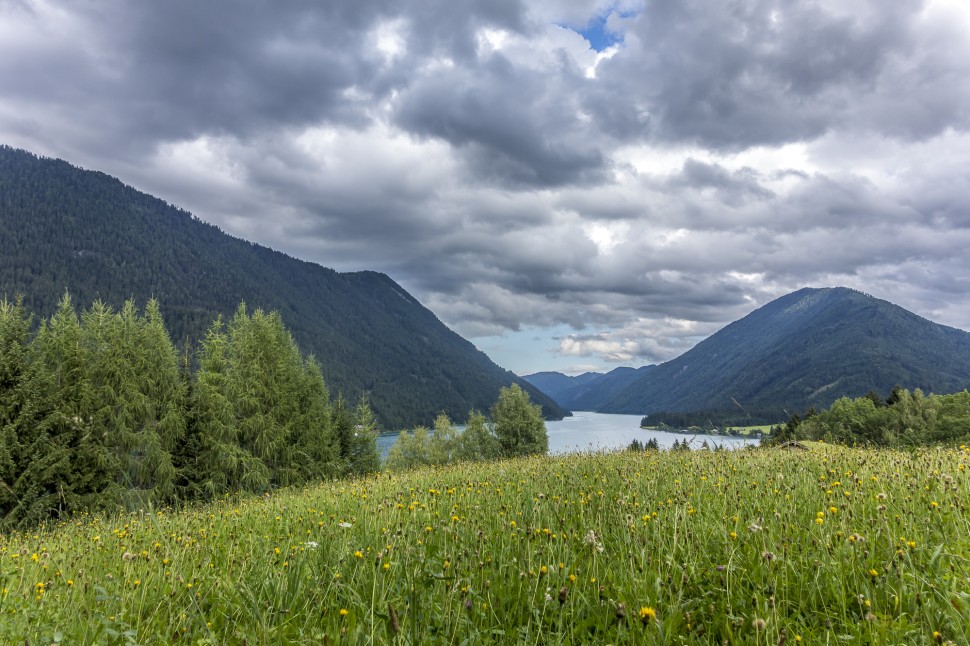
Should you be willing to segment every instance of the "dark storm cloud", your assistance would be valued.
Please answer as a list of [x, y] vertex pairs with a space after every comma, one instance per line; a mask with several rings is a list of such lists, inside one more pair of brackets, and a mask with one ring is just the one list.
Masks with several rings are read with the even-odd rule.
[[579, 123], [576, 103], [562, 87], [563, 79], [575, 87], [583, 82], [577, 70], [565, 62], [554, 72], [517, 68], [503, 54], [493, 53], [472, 68], [446, 69], [416, 81], [402, 96], [397, 106], [396, 123], [412, 133], [444, 139], [464, 153], [471, 173], [476, 179], [516, 185], [556, 186], [602, 180], [606, 159], [595, 143], [582, 135], [588, 130]]
[[[239, 235], [340, 270], [373, 269], [387, 272], [460, 332], [471, 335], [523, 329], [558, 330], [561, 354], [635, 363], [664, 360], [777, 295], [808, 285], [846, 284], [962, 327], [970, 327], [970, 272], [964, 251], [970, 239], [970, 11], [954, 0], [846, 1], [570, 0], [549, 3], [361, 0], [326, 2], [10, 2], [0, 2], [0, 141], [108, 172]], [[596, 53], [576, 30], [604, 19], [615, 45]]]
[[[968, 87], [958, 80], [968, 71], [967, 61], [957, 59], [935, 39], [942, 37], [955, 43], [962, 36], [925, 23], [920, 17], [926, 3], [914, 0], [889, 3], [862, 1], [832, 4], [764, 0], [759, 2], [722, 3], [693, 0], [657, 0], [647, 3], [635, 21], [629, 21], [627, 45], [634, 50], [631, 56], [616, 56], [602, 64], [598, 75], [614, 96], [629, 91], [628, 101], [611, 103], [604, 119], [615, 136], [694, 142], [717, 149], [734, 150], [752, 145], [769, 145], [815, 138], [836, 127], [874, 128], [890, 136], [929, 137], [951, 127], [968, 127]], [[601, 94], [590, 99], [594, 109], [608, 103]]]

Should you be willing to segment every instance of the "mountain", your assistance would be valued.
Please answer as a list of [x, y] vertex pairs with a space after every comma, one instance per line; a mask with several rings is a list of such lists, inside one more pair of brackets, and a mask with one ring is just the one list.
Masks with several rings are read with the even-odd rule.
[[604, 402], [611, 400], [631, 384], [654, 368], [654, 364], [640, 368], [620, 367], [612, 370], [606, 374], [591, 372], [572, 377], [556, 372], [542, 372], [522, 377], [554, 399], [560, 406], [572, 410], [583, 410], [594, 411]]
[[87, 307], [97, 298], [116, 308], [132, 297], [142, 306], [151, 296], [158, 300], [171, 336], [179, 345], [199, 340], [218, 314], [229, 318], [242, 300], [251, 309], [278, 310], [303, 351], [314, 354], [321, 362], [329, 389], [352, 400], [365, 391], [385, 429], [430, 423], [440, 411], [462, 422], [472, 408], [486, 411], [496, 401], [500, 387], [518, 382], [551, 418], [563, 417], [564, 411], [539, 390], [500, 367], [445, 325], [388, 276], [374, 272], [340, 273], [228, 235], [180, 209], [126, 185], [105, 174], [77, 168], [69, 164], [0, 145], [0, 298], [23, 294], [26, 306], [38, 316], [49, 316], [66, 290], [78, 306]]
[[661, 364], [612, 397], [598, 402], [598, 412], [645, 414], [664, 411], [736, 411], [740, 409], [778, 410], [778, 420], [787, 417], [783, 411], [804, 410], [810, 406], [826, 407], [841, 396], [859, 397], [872, 390], [885, 396], [895, 385], [942, 394], [970, 388], [970, 333], [930, 321], [893, 304], [845, 287], [817, 289], [805, 288], [771, 302], [722, 329], [676, 359]]
[[578, 387], [598, 380], [604, 374], [593, 372], [589, 372], [576, 376], [569, 376], [559, 372], [549, 371], [522, 376], [522, 378], [550, 397], [558, 403], [564, 398], [564, 394], [568, 394]]

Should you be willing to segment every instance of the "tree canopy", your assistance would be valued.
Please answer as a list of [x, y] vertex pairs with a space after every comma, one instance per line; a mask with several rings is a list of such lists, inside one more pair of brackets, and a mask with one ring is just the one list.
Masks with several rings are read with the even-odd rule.
[[332, 403], [318, 361], [301, 353], [278, 312], [251, 312], [241, 303], [227, 326], [217, 318], [192, 357], [179, 355], [167, 332], [157, 302], [152, 299], [141, 312], [130, 300], [118, 311], [97, 300], [78, 317], [69, 295], [63, 295], [56, 313], [31, 334], [31, 318], [21, 301], [0, 301], [0, 528], [26, 526], [84, 511], [147, 508], [182, 498], [212, 498], [228, 492], [256, 491], [378, 470], [377, 424], [366, 398], [348, 411], [340, 397]]

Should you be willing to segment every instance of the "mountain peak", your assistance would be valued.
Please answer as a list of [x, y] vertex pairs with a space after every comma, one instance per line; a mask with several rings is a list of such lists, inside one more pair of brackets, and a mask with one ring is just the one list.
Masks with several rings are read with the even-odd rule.
[[889, 302], [847, 287], [804, 288], [773, 300], [712, 335], [681, 356], [654, 368], [611, 397], [583, 402], [599, 412], [643, 414], [662, 412], [727, 411], [739, 407], [775, 411], [779, 420], [787, 417], [784, 411], [804, 410], [810, 406], [825, 407], [841, 396], [860, 396], [871, 390], [885, 395], [896, 385], [944, 394], [970, 387], [970, 333], [935, 323]]

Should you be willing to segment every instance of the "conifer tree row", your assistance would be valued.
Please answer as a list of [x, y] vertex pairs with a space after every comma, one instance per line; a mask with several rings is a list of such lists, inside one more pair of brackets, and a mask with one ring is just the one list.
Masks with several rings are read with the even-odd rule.
[[209, 498], [236, 491], [254, 492], [378, 469], [377, 426], [365, 398], [351, 411], [340, 396], [332, 403], [317, 360], [302, 355], [278, 313], [248, 312], [242, 303], [228, 325], [215, 320], [192, 359], [187, 350], [181, 357], [169, 338], [156, 301], [150, 301], [141, 313], [130, 300], [118, 312], [98, 301], [79, 316], [67, 294], [52, 317], [41, 322], [35, 334], [22, 301], [0, 301], [0, 529], [33, 525], [84, 510], [142, 509], [179, 498]]

